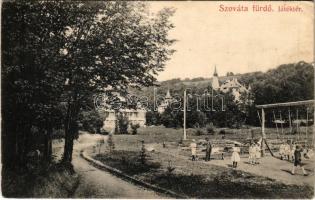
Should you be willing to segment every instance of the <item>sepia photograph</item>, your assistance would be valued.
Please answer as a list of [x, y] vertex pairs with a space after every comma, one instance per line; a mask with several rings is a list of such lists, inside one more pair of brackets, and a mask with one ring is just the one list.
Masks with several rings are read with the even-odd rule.
[[3, 198], [32, 198], [169, 199], [313, 199], [315, 183], [314, 68], [314, 1], [131, 1], [3, 0], [1, 4], [1, 194]]

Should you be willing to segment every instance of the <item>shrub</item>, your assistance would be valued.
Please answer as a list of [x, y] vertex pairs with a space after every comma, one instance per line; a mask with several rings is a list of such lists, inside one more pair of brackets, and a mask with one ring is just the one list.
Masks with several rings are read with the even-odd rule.
[[173, 167], [170, 160], [168, 162], [167, 173], [169, 177], [175, 169], [175, 167]]
[[[118, 123], [118, 127], [115, 128], [118, 129], [118, 133], [121, 134], [128, 134], [128, 128], [129, 124], [128, 117], [123, 115], [123, 114], [120, 113], [117, 117]], [[115, 131], [117, 131], [116, 129]]]
[[133, 124], [135, 125], [131, 124], [132, 134], [135, 135], [137, 134], [137, 129], [141, 127], [140, 126], [139, 124]]
[[140, 160], [142, 164], [146, 164], [146, 160], [147, 158], [144, 142], [144, 140], [141, 141], [142, 145], [140, 153]]
[[219, 134], [224, 135], [226, 134], [225, 130], [221, 130], [220, 129]]
[[107, 144], [108, 142], [109, 152], [112, 152], [115, 148], [114, 139], [113, 141], [113, 136], [114, 135], [110, 134], [108, 136]]
[[206, 126], [207, 133], [210, 134], [214, 134], [215, 133], [215, 129], [213, 123], [210, 123], [210, 124]]
[[204, 132], [201, 128], [197, 128], [195, 134], [197, 136], [203, 135], [204, 133]]

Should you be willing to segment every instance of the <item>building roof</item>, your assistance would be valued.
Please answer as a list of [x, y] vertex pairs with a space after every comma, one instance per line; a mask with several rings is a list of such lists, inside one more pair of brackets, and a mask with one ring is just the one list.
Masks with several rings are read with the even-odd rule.
[[170, 94], [170, 90], [168, 88], [167, 93], [165, 97], [165, 99], [171, 99], [172, 97]]

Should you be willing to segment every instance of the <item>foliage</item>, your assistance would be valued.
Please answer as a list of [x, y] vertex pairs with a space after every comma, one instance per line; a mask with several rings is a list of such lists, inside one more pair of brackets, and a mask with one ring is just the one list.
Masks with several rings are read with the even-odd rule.
[[223, 129], [219, 131], [220, 136], [221, 135], [225, 135], [226, 133], [227, 132]]
[[4, 151], [5, 157], [16, 162], [24, 163], [25, 154], [29, 151], [28, 146], [30, 127], [34, 125], [51, 132], [52, 128], [60, 124], [65, 131], [64, 162], [70, 162], [72, 158], [73, 140], [77, 136], [80, 112], [86, 110], [93, 102], [92, 95], [102, 92], [110, 86], [114, 90], [122, 92], [130, 85], [136, 87], [152, 85], [155, 80], [155, 75], [163, 69], [165, 63], [173, 52], [169, 47], [175, 41], [168, 38], [168, 32], [174, 27], [168, 20], [175, 11], [168, 8], [163, 9], [155, 15], [151, 15], [145, 3], [137, 2], [94, 2], [32, 1], [8, 1], [3, 4], [3, 16], [2, 20], [3, 30], [3, 63], [2, 67], [3, 89], [3, 101], [4, 132], [9, 133], [5, 139]]
[[147, 111], [146, 114], [146, 125], [148, 126], [155, 125], [159, 125], [161, 124], [160, 119], [161, 121], [161, 116], [158, 112], [154, 111]]
[[115, 132], [115, 134], [128, 134], [129, 121], [127, 116], [121, 113], [120, 113], [118, 114], [117, 115], [117, 120], [118, 128], [118, 132]]
[[201, 128], [196, 128], [196, 130], [195, 134], [198, 136], [205, 134], [204, 133], [203, 129]]
[[85, 111], [81, 112], [79, 118], [79, 122], [81, 125], [81, 127], [80, 128], [85, 131], [87, 131], [91, 133], [101, 133], [101, 129], [103, 125], [103, 122], [104, 120], [96, 110], [91, 110], [89, 111]]
[[214, 134], [215, 130], [215, 128], [213, 124], [214, 123], [211, 123], [207, 125], [206, 128], [208, 134]]
[[131, 124], [132, 134], [135, 135], [137, 134], [137, 129], [141, 127], [140, 126], [139, 124]]
[[145, 147], [144, 140], [142, 140], [141, 142], [142, 146], [141, 144], [140, 156], [140, 160], [143, 165], [146, 164], [147, 158], [146, 150]]
[[114, 138], [113, 139], [113, 134], [110, 133], [108, 136], [107, 142], [109, 151], [110, 153], [114, 151], [115, 147]]
[[167, 174], [170, 176], [171, 176], [173, 171], [175, 170], [175, 168], [173, 165], [172, 167], [172, 163], [170, 159], [168, 162], [167, 170]]

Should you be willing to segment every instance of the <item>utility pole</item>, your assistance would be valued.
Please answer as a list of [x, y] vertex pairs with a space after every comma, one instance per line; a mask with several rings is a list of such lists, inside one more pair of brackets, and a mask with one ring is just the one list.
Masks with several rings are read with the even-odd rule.
[[183, 125], [183, 130], [184, 134], [183, 132], [184, 136], [183, 134], [183, 140], [186, 140], [187, 139], [186, 130], [186, 88], [184, 91], [184, 101], [183, 102], [184, 106], [183, 104], [184, 108], [184, 118], [183, 122], [184, 120]]
[[263, 107], [262, 110], [262, 137], [261, 150], [261, 154], [263, 158], [265, 155], [265, 144], [264, 144], [266, 141], [265, 126], [265, 112]]

